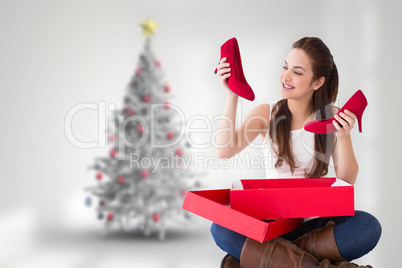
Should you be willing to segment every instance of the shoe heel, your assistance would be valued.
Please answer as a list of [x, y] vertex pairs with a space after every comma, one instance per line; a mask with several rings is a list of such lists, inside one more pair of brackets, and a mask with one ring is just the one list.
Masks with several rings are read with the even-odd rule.
[[361, 118], [357, 118], [359, 130], [360, 133], [362, 133], [362, 118], [360, 117]]
[[362, 108], [355, 112], [356, 118], [358, 122], [359, 132], [362, 133], [362, 116], [365, 109], [365, 107]]

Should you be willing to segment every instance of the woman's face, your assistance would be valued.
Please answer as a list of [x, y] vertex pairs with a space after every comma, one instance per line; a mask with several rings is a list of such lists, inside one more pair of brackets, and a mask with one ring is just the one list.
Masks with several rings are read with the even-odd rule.
[[287, 99], [296, 99], [311, 98], [312, 95], [315, 89], [318, 89], [321, 85], [317, 87], [312, 81], [313, 75], [312, 66], [306, 53], [301, 49], [294, 48], [296, 49], [292, 49], [285, 61], [283, 68], [280, 74], [281, 89], [280, 93], [282, 98]]

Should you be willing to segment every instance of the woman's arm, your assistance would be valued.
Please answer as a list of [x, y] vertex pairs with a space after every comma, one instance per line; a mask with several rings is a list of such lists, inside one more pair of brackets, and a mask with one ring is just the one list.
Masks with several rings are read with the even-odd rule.
[[216, 137], [216, 146], [217, 144], [216, 152], [219, 158], [230, 158], [239, 153], [249, 145], [258, 135], [266, 132], [268, 124], [268, 120], [270, 112], [270, 104], [263, 104], [256, 107], [248, 114], [244, 122], [242, 122], [241, 126], [235, 129], [235, 119], [237, 100], [233, 100], [228, 95], [228, 98], [224, 112], [224, 119], [222, 119], [219, 125]]
[[358, 173], [358, 164], [354, 153], [350, 131], [353, 128], [356, 117], [352, 112], [345, 110], [345, 112], [340, 114], [340, 116], [335, 115], [334, 126], [336, 127], [337, 131], [336, 135], [337, 139], [335, 146], [333, 155], [333, 159], [335, 167], [335, 171], [337, 178], [341, 179], [351, 184], [355, 184]]
[[260, 105], [253, 109], [248, 115], [246, 119], [239, 128], [235, 129], [236, 123], [236, 115], [238, 96], [229, 89], [227, 83], [227, 78], [231, 75], [229, 63], [226, 63], [226, 58], [223, 58], [218, 66], [218, 72], [217, 72], [222, 83], [227, 92], [227, 99], [223, 114], [223, 118], [220, 122], [215, 139], [216, 145], [216, 152], [219, 158], [230, 158], [244, 149], [261, 133], [265, 133], [267, 126], [270, 110], [269, 104]]

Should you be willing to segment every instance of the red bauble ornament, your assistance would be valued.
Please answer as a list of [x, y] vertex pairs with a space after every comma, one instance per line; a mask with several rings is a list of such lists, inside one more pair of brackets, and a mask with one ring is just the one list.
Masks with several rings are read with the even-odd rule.
[[137, 68], [136, 70], [136, 74], [141, 74], [142, 73], [142, 69], [141, 68]]
[[139, 133], [143, 133], [143, 126], [142, 125], [138, 125], [137, 130]]
[[116, 158], [117, 153], [118, 152], [114, 149], [111, 149], [110, 152], [110, 156], [114, 158], [115, 156]]
[[166, 101], [164, 104], [164, 108], [167, 109], [171, 108], [170, 107], [170, 103]]
[[109, 136], [109, 140], [112, 141], [116, 140], [115, 139], [115, 135], [114, 134], [110, 134]]
[[114, 218], [114, 214], [111, 212], [110, 211], [107, 215], [107, 219], [108, 221], [112, 221]]
[[149, 175], [149, 174], [148, 170], [145, 169], [141, 171], [141, 175], [143, 178], [147, 178]]
[[155, 64], [157, 67], [161, 67], [161, 62], [157, 60], [156, 62], [155, 60]]
[[118, 177], [118, 181], [120, 184], [124, 184], [125, 182], [125, 177], [124, 176], [120, 176]]
[[130, 109], [127, 110], [127, 115], [130, 116], [134, 115], [135, 114], [134, 110]]
[[167, 131], [167, 138], [169, 139], [173, 139], [174, 135], [173, 133], [169, 131], [168, 133]]
[[176, 149], [175, 152], [176, 155], [180, 157], [183, 155], [183, 151], [180, 149]]
[[151, 98], [149, 95], [144, 95], [143, 97], [143, 101], [147, 103], [150, 102]]
[[102, 173], [97, 173], [96, 175], [96, 179], [99, 180], [101, 180], [103, 177]]
[[160, 221], [160, 217], [159, 213], [154, 213], [152, 216], [153, 221], [155, 222], [159, 222]]
[[168, 93], [172, 90], [171, 89], [169, 85], [165, 85], [164, 87], [164, 91], [167, 93]]

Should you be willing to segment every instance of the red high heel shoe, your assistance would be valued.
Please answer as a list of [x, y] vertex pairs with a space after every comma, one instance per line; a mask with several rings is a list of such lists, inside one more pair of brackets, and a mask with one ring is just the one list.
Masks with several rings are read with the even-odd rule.
[[[338, 115], [346, 109], [350, 111], [356, 115], [358, 123], [359, 128], [359, 132], [362, 132], [362, 115], [368, 103], [366, 98], [362, 91], [358, 90], [337, 113]], [[304, 129], [307, 131], [320, 134], [327, 134], [332, 133], [336, 131], [336, 129], [332, 122], [336, 119], [332, 116], [330, 119], [316, 120], [309, 122], [304, 125]]]
[[[232, 38], [227, 41], [221, 46], [221, 59], [225, 57], [227, 58], [227, 62], [230, 63], [231, 73], [232, 74], [228, 79], [228, 86], [232, 92], [248, 100], [252, 101], [256, 98], [252, 89], [248, 84], [244, 76], [242, 65], [241, 61], [240, 52], [236, 38]], [[217, 73], [217, 69], [215, 69], [215, 73]]]

